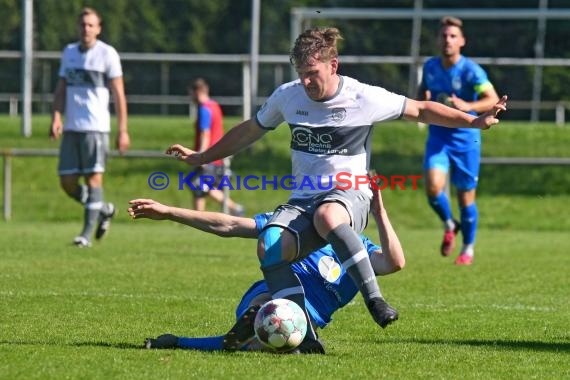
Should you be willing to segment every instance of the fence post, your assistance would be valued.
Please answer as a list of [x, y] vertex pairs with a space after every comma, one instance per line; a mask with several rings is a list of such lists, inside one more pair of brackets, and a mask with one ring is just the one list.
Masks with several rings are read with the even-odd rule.
[[10, 97], [9, 102], [9, 116], [14, 117], [18, 115], [18, 99], [15, 97]]
[[565, 122], [565, 107], [563, 103], [562, 102], [558, 102], [555, 109], [556, 109], [555, 114], [556, 125], [561, 127], [564, 126]]
[[4, 220], [8, 222], [11, 218], [11, 176], [11, 156], [9, 151], [4, 151], [2, 155], [3, 155], [4, 166], [3, 177], [3, 212]]
[[[224, 186], [223, 191], [222, 212], [225, 214], [229, 214], [228, 200], [230, 196], [229, 194], [230, 190], [229, 191], [229, 186]], [[231, 176], [231, 168], [230, 170], [231, 161], [229, 157], [227, 157], [223, 159], [223, 180], [229, 179]]]

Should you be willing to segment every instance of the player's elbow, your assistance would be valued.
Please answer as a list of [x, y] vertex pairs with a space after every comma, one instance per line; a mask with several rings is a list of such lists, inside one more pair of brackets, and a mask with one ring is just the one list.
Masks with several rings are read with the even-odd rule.
[[400, 254], [396, 255], [396, 257], [393, 261], [393, 268], [394, 272], [396, 272], [401, 270], [405, 267], [405, 263], [406, 264], [404, 255], [402, 251], [400, 251]]

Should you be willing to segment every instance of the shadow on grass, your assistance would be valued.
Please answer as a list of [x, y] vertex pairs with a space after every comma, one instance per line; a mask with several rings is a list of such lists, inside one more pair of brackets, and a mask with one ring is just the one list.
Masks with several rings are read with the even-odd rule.
[[86, 346], [97, 347], [105, 347], [123, 349], [141, 349], [145, 348], [143, 344], [121, 343], [96, 342], [77, 342], [75, 343], [69, 343], [70, 346], [82, 347]]
[[[399, 344], [404, 343], [434, 345], [447, 345], [464, 346], [483, 347], [513, 350], [526, 350], [556, 352], [570, 352], [570, 343], [553, 343], [537, 341], [513, 340], [478, 340], [474, 339], [468, 340], [421, 339], [401, 339], [395, 338], [382, 341], [385, 343], [394, 343]], [[98, 342], [79, 342], [63, 344], [57, 343], [34, 341], [0, 341], [0, 344], [19, 345], [45, 345], [83, 347], [105, 347], [119, 349], [145, 349], [143, 344]]]
[[0, 344], [16, 345], [49, 346], [62, 346], [85, 347], [105, 347], [121, 349], [143, 349], [144, 347], [143, 343], [139, 344], [125, 343], [119, 343], [97, 342], [85, 342], [63, 343], [48, 342], [36, 341], [10, 341], [0, 340]]
[[389, 343], [405, 343], [433, 345], [450, 345], [465, 346], [484, 347], [514, 350], [530, 350], [539, 351], [562, 352], [570, 352], [570, 343], [563, 343], [517, 340], [478, 340], [474, 339], [468, 340], [455, 340], [433, 339], [391, 339]]

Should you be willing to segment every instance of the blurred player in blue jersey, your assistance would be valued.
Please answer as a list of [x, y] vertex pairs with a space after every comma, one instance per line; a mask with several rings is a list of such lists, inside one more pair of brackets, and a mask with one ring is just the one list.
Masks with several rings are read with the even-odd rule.
[[[454, 264], [459, 265], [470, 265], [473, 261], [475, 239], [478, 221], [478, 210], [475, 202], [480, 162], [481, 134], [479, 129], [468, 128], [450, 129], [431, 123], [429, 127], [429, 133], [426, 145], [424, 164], [427, 197], [430, 205], [443, 222], [445, 230], [441, 251], [442, 256], [449, 256], [455, 248], [455, 238], [460, 229], [463, 236], [463, 246]], [[461, 20], [453, 17], [445, 17], [441, 19], [438, 40], [438, 44], [441, 51], [440, 56], [428, 59], [423, 66], [423, 74], [418, 93], [418, 99], [436, 101], [473, 115], [488, 111], [496, 104], [499, 98], [485, 71], [477, 63], [461, 55], [461, 48], [466, 45]], [[450, 170], [451, 183], [456, 187], [460, 211], [460, 222], [453, 218], [449, 200], [445, 191], [447, 174]]]
[[[332, 314], [352, 300], [360, 290], [344, 269], [330, 245], [313, 252], [303, 260], [292, 264], [293, 270], [301, 281], [305, 289], [305, 301], [308, 314], [314, 327], [324, 328], [331, 320]], [[203, 350], [267, 350], [254, 337], [253, 322], [260, 305], [269, 300], [271, 296], [265, 281], [257, 281], [246, 291], [236, 309], [236, 323], [226, 335], [198, 338], [179, 337], [171, 334], [164, 334], [155, 339], [149, 339], [145, 342], [146, 348], [181, 348]], [[152, 200], [138, 199], [130, 202], [129, 212], [133, 218], [146, 218], [158, 220], [170, 220], [225, 237], [233, 237], [256, 238], [271, 217], [271, 213], [259, 214], [252, 219], [208, 212], [202, 212], [165, 206]], [[371, 210], [376, 221], [382, 248], [371, 242], [368, 238], [360, 236], [370, 257], [371, 263], [376, 275], [384, 275], [398, 271], [406, 264], [402, 248], [389, 220], [379, 191], [374, 191]], [[324, 353], [322, 345], [308, 346], [304, 343], [294, 352], [305, 353]]]

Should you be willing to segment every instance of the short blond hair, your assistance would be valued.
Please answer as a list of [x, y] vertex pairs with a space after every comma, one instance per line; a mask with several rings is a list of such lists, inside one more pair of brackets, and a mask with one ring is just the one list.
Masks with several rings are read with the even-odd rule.
[[83, 21], [83, 17], [87, 15], [95, 15], [97, 18], [99, 22], [100, 27], [101, 26], [103, 21], [101, 17], [98, 12], [94, 9], [89, 7], [84, 7], [81, 11], [78, 17], [78, 23], [80, 23]]
[[307, 30], [300, 34], [296, 40], [290, 54], [290, 61], [296, 68], [306, 63], [312, 58], [318, 57], [319, 60], [323, 62], [327, 62], [334, 58], [338, 57], [337, 42], [343, 39], [338, 29], [333, 27], [316, 27]]

